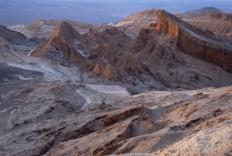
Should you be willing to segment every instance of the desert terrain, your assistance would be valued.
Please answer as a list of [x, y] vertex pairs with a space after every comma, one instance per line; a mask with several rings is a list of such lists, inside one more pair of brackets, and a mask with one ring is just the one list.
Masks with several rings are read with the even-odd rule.
[[170, 156], [175, 155], [204, 156], [208, 155], [217, 156], [221, 155], [227, 156], [232, 155], [232, 33], [232, 15], [211, 7], [207, 7], [182, 14], [172, 14], [163, 10], [148, 10], [132, 14], [115, 24], [103, 24], [97, 25], [65, 20], [38, 20], [30, 24], [0, 26], [0, 156], [94, 156], [115, 155], [130, 156]]

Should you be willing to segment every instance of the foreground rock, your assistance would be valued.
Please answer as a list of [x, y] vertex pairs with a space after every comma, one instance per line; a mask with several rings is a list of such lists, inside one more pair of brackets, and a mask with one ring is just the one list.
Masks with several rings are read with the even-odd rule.
[[[14, 85], [14, 90], [8, 85], [1, 88], [1, 109], [0, 114], [1, 118], [0, 127], [1, 138], [0, 147], [0, 155], [31, 155], [105, 155], [113, 155], [133, 153], [146, 153], [150, 155], [170, 155], [175, 154], [186, 155], [222, 155], [230, 152], [232, 146], [231, 142], [232, 126], [232, 88], [228, 87], [216, 89], [205, 89], [189, 91], [169, 92], [156, 91], [154, 92], [149, 92], [134, 96], [129, 96], [124, 89], [116, 86], [110, 86], [84, 85], [74, 82], [36, 82], [36, 86], [34, 82]], [[124, 92], [124, 95], [117, 93]], [[116, 90], [111, 93], [110, 90]]]

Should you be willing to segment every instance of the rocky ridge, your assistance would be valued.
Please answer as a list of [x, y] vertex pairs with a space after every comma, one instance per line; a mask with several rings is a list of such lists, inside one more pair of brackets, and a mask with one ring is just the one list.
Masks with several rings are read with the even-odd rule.
[[89, 56], [90, 50], [88, 46], [86, 45], [87, 41], [76, 31], [66, 22], [61, 22], [57, 27], [55, 31], [51, 37], [39, 45], [35, 50], [30, 53], [31, 56], [41, 57], [44, 58], [48, 58], [54, 61], [60, 62], [63, 65], [67, 66], [71, 63], [75, 64], [79, 64], [81, 66], [88, 66], [88, 64], [84, 58], [86, 58]]
[[199, 16], [203, 16], [201, 15], [212, 13], [212, 12], [217, 13], [222, 13], [222, 11], [214, 7], [204, 7], [204, 8], [192, 10], [186, 12], [180, 15], [182, 16], [186, 18], [186, 17], [189, 18], [193, 18]]
[[[231, 50], [229, 44], [220, 42], [220, 38], [196, 28], [163, 11], [157, 11], [158, 17], [157, 24], [147, 29], [142, 29], [133, 43], [133, 40], [121, 31], [114, 27], [110, 26], [106, 26], [96, 30], [90, 29], [88, 33], [84, 35], [81, 35], [66, 22], [58, 26], [52, 37], [46, 41], [45, 41], [35, 50], [31, 54], [32, 56], [43, 57], [60, 62], [63, 65], [67, 65], [74, 64], [78, 66], [81, 71], [91, 73], [96, 76], [100, 76], [105, 79], [110, 79], [118, 81], [122, 80], [129, 84], [133, 84], [136, 78], [137, 84], [143, 85], [143, 81], [149, 82], [150, 88], [163, 89], [174, 89], [183, 88], [194, 89], [209, 86], [223, 86], [231, 83], [230, 78], [230, 74], [225, 72], [218, 67], [205, 63], [204, 61], [217, 65], [228, 71], [230, 64], [229, 62], [224, 61], [224, 67], [220, 63], [225, 59], [229, 60], [229, 57], [221, 58], [221, 60], [214, 62], [199, 57], [203, 55], [210, 59], [212, 54], [205, 54], [201, 50], [196, 54], [193, 48], [192, 50], [196, 56], [192, 56], [203, 61], [199, 61], [190, 57], [189, 61], [185, 61], [186, 56], [182, 52], [192, 55], [188, 50], [182, 46], [189, 45], [183, 39], [184, 35], [180, 39], [179, 32], [183, 33], [186, 32], [195, 37], [191, 38], [193, 43], [204, 42], [203, 40], [210, 41], [208, 47], [223, 46], [227, 46]], [[225, 79], [222, 81], [218, 81], [219, 77], [223, 73]], [[215, 73], [208, 72], [213, 66]], [[172, 37], [158, 34], [162, 33], [171, 35]], [[201, 67], [197, 66], [199, 63]]]

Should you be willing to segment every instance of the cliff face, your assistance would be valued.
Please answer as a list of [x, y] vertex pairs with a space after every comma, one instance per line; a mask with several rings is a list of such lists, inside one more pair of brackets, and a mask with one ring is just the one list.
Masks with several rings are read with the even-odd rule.
[[158, 17], [156, 29], [159, 33], [163, 33], [168, 34], [177, 39], [177, 45], [180, 49], [182, 51], [198, 59], [200, 59], [216, 65], [229, 72], [232, 72], [232, 61], [231, 63], [232, 55], [232, 45], [229, 44], [224, 42], [217, 39], [217, 37], [210, 33], [206, 32], [203, 31], [190, 25], [176, 17], [164, 11], [159, 11], [157, 14], [157, 19]]
[[160, 33], [168, 34], [172, 36], [177, 38], [179, 34], [180, 28], [177, 22], [174, 21], [179, 19], [176, 18], [172, 15], [170, 15], [170, 17], [165, 14], [165, 12], [161, 11], [160, 10], [157, 14], [158, 19], [157, 20], [156, 30]]
[[178, 40], [177, 44], [180, 49], [186, 53], [194, 57], [208, 62], [217, 65], [226, 71], [231, 72], [232, 72], [232, 61], [231, 63], [232, 55], [232, 50], [228, 50], [222, 47], [219, 47], [209, 43], [206, 41], [201, 40], [197, 38], [192, 37], [190, 34], [186, 34], [185, 31], [180, 31], [179, 33]]

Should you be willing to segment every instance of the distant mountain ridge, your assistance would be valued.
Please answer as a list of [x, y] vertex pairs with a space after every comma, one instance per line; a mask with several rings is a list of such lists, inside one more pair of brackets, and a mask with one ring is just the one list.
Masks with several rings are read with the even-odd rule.
[[188, 18], [192, 18], [198, 16], [199, 16], [210, 13], [215, 12], [219, 13], [223, 13], [222, 11], [214, 7], [204, 7], [204, 8], [192, 10], [186, 12], [182, 14], [182, 16]]

